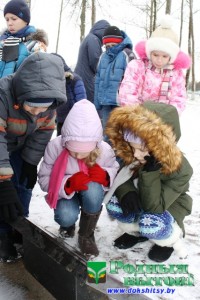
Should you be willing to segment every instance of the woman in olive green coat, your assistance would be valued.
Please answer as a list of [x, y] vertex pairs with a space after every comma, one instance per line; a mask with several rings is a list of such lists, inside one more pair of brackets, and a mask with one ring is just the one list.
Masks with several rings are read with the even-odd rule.
[[167, 104], [148, 101], [141, 105], [129, 106], [116, 108], [111, 114], [106, 127], [106, 132], [117, 154], [122, 160], [124, 165], [118, 174], [112, 187], [105, 197], [104, 202], [107, 203], [107, 210], [110, 215], [118, 219], [125, 232], [134, 233], [134, 236], [126, 233], [113, 242], [115, 246], [122, 249], [126, 249], [139, 242], [149, 239], [155, 243], [149, 252], [148, 257], [154, 261], [161, 262], [167, 260], [175, 249], [180, 258], [186, 257], [186, 252], [183, 245], [184, 228], [183, 221], [185, 217], [191, 213], [192, 203], [192, 199], [187, 193], [189, 186], [189, 181], [192, 175], [192, 168], [187, 160], [177, 146], [177, 142], [181, 135], [180, 130], [179, 117], [175, 107]]

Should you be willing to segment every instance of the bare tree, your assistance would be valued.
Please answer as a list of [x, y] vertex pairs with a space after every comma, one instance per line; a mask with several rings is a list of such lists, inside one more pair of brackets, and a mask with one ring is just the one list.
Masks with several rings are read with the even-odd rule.
[[60, 33], [60, 29], [62, 16], [63, 4], [63, 0], [61, 0], [60, 12], [59, 17], [58, 31], [56, 45], [56, 54], [58, 51], [59, 41]]
[[166, 0], [166, 6], [165, 13], [167, 14], [171, 14], [171, 7], [172, 1], [170, 0]]
[[82, 41], [84, 39], [85, 35], [86, 17], [87, 16], [91, 13], [91, 21], [92, 25], [95, 21], [96, 17], [96, 1], [94, 0], [65, 0], [64, 8], [68, 7], [68, 11], [71, 6], [71, 12], [69, 13], [69, 17], [71, 18], [75, 15], [79, 16], [77, 17], [78, 19], [80, 15], [80, 41]]
[[153, 31], [154, 31], [156, 27], [157, 11], [157, 1], [155, 0], [151, 0], [150, 13], [150, 22], [149, 31], [149, 35], [150, 37]]
[[86, 12], [86, 8], [87, 0], [82, 0], [81, 7], [81, 13], [80, 20], [81, 18], [80, 33], [80, 41], [82, 41], [84, 39], [85, 35], [85, 28]]
[[31, 0], [26, 0], [26, 2], [29, 8], [31, 9]]
[[189, 12], [189, 23], [188, 40], [188, 52], [190, 55], [192, 59], [192, 64], [191, 69], [187, 70], [186, 76], [186, 80], [187, 86], [188, 86], [190, 74], [191, 71], [191, 89], [193, 93], [195, 90], [195, 54], [194, 56], [195, 52], [194, 36], [194, 32], [193, 15], [193, 0], [188, 0], [190, 14]]
[[181, 47], [182, 40], [183, 26], [184, 11], [183, 7], [184, 9], [184, 0], [181, 0], [181, 7], [180, 22], [180, 33], [179, 46]]
[[96, 21], [96, 1], [95, 0], [91, 0], [92, 4], [91, 9], [91, 21], [92, 27]]

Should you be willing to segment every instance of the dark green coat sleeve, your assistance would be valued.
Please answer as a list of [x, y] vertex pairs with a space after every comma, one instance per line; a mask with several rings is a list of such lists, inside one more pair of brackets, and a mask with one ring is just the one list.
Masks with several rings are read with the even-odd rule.
[[117, 188], [115, 192], [115, 194], [120, 204], [121, 202], [121, 200], [124, 196], [126, 194], [130, 191], [136, 191], [136, 189], [133, 183], [133, 179], [131, 178]]
[[167, 176], [162, 174], [158, 171], [150, 172], [144, 172], [140, 169], [139, 176], [139, 191], [141, 202], [142, 207], [145, 212], [157, 213], [161, 213], [167, 210], [172, 214], [180, 226], [183, 227], [182, 223], [185, 216], [191, 213], [192, 205], [192, 200], [190, 196], [186, 193], [189, 188], [189, 181], [191, 177], [193, 172], [192, 168], [189, 163], [185, 157], [183, 157], [183, 161], [181, 169], [177, 172], [172, 173], [172, 174]]

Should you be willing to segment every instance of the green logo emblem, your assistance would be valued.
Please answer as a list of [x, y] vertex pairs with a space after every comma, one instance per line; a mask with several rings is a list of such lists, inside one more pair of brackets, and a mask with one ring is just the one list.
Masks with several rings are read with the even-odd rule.
[[88, 277], [87, 275], [88, 281], [88, 282], [93, 283], [97, 283], [95, 284], [101, 283], [105, 283], [106, 281], [106, 262], [94, 262], [88, 261], [87, 264], [87, 271]]

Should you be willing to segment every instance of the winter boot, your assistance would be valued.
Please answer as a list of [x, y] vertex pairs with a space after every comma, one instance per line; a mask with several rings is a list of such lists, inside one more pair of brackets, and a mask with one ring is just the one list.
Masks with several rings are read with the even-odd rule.
[[12, 241], [18, 253], [18, 257], [19, 256], [23, 257], [24, 255], [23, 240], [22, 234], [16, 230], [14, 229], [13, 228], [11, 239], [12, 237]]
[[6, 234], [0, 236], [0, 262], [13, 262], [17, 259], [19, 258], [18, 255], [17, 251], [14, 245], [12, 240], [9, 235], [9, 234], [6, 233]]
[[140, 236], [134, 236], [127, 233], [125, 233], [122, 235], [114, 241], [114, 246], [120, 249], [127, 249], [132, 247], [138, 243], [147, 241], [148, 239], [148, 238]]
[[152, 260], [156, 262], [163, 262], [170, 258], [170, 257], [174, 250], [173, 247], [162, 247], [155, 244], [150, 250], [148, 254], [148, 257]]
[[98, 256], [99, 252], [97, 246], [95, 242], [94, 233], [95, 228], [98, 220], [101, 213], [102, 207], [101, 210], [99, 212], [92, 214], [87, 213], [83, 211], [81, 211], [80, 223], [79, 226], [80, 226], [79, 233], [78, 242], [82, 253], [87, 255], [91, 255]]
[[59, 236], [62, 238], [70, 238], [74, 237], [75, 231], [75, 224], [69, 227], [64, 227], [60, 226], [59, 232]]
[[14, 244], [21, 244], [22, 246], [23, 242], [23, 239], [22, 234], [18, 231], [14, 229], [12, 231], [12, 236], [11, 237]]

